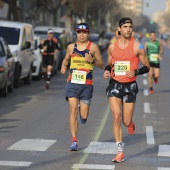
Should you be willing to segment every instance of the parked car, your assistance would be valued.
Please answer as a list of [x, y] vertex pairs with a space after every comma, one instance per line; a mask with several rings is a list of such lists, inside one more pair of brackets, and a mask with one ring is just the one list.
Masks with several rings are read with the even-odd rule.
[[90, 33], [90, 35], [89, 40], [93, 42], [98, 45], [99, 35], [98, 33]]
[[8, 45], [4, 39], [5, 38], [0, 37], [0, 96], [2, 97], [6, 97], [9, 90], [9, 92], [12, 92], [13, 90], [14, 73], [15, 65], [15, 61], [13, 55], [12, 55], [8, 46]]
[[105, 32], [104, 36], [103, 45], [104, 49], [107, 49], [110, 44], [112, 38], [115, 34], [112, 32]]
[[15, 65], [14, 82], [14, 87], [19, 87], [19, 83], [20, 79], [23, 79], [26, 85], [27, 84], [31, 84], [32, 77], [32, 73], [33, 63], [35, 59], [34, 50], [34, 46], [33, 29], [31, 24], [19, 22], [9, 21], [0, 21], [0, 36], [4, 37], [5, 38], [14, 57], [15, 61]]
[[43, 72], [42, 59], [42, 53], [41, 53], [39, 48], [38, 47], [39, 43], [40, 45], [41, 37], [37, 36], [34, 36], [34, 54], [36, 55], [36, 59], [33, 63], [33, 69], [34, 71], [32, 73], [33, 78], [36, 78], [36, 80], [40, 80]]

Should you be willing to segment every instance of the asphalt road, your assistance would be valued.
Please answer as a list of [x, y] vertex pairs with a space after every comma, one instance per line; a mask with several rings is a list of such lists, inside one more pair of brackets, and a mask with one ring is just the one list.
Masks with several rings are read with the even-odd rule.
[[[79, 151], [70, 153], [69, 149], [71, 142], [71, 137], [69, 127], [69, 110], [68, 103], [65, 101], [64, 94], [66, 79], [68, 74], [62, 75], [60, 72], [52, 78], [50, 90], [45, 90], [43, 81], [33, 81], [31, 85], [25, 85], [21, 82], [21, 86], [6, 98], [0, 98], [0, 170], [75, 170], [79, 169], [84, 170], [88, 169], [119, 170], [170, 170], [170, 112], [169, 108], [170, 102], [170, 78], [169, 74], [170, 56], [170, 48], [165, 48], [164, 58], [161, 62], [161, 76], [158, 85], [154, 85], [155, 93], [151, 95], [148, 94], [147, 76], [138, 76], [137, 80], [139, 87], [139, 91], [136, 104], [134, 116], [134, 121], [136, 125], [136, 133], [133, 135], [128, 135], [126, 127], [123, 128], [123, 140], [125, 143], [124, 153], [125, 151], [125, 161], [121, 163], [112, 163], [112, 159], [115, 155], [116, 151], [115, 142], [113, 138], [112, 127], [112, 117], [110, 112], [108, 100], [105, 94], [105, 90], [109, 82], [102, 78], [103, 70], [95, 68], [94, 75], [94, 94], [90, 110], [90, 114], [86, 124], [82, 125], [79, 120], [79, 129], [78, 133], [79, 145]], [[103, 57], [106, 62], [106, 53], [104, 53]]]

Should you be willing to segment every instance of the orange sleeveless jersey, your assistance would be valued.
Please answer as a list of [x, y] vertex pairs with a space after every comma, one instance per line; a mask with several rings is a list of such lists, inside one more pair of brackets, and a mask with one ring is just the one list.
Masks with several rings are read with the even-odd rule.
[[114, 44], [114, 49], [112, 53], [112, 66], [114, 63], [114, 67], [111, 69], [113, 70], [111, 76], [113, 79], [117, 81], [122, 83], [126, 83], [131, 82], [136, 80], [136, 76], [131, 78], [130, 78], [124, 74], [127, 74], [125, 73], [126, 71], [138, 69], [139, 58], [135, 55], [134, 50], [134, 38], [131, 38], [127, 47], [123, 49], [121, 49], [118, 45], [118, 39]]

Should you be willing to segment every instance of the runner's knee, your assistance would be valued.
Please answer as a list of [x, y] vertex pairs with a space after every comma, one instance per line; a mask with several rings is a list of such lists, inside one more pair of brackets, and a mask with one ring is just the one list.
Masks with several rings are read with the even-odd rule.
[[115, 125], [116, 125], [120, 124], [121, 120], [121, 118], [120, 114], [115, 114], [114, 112], [113, 117], [113, 121]]
[[128, 127], [131, 123], [131, 120], [126, 120], [128, 119], [124, 120], [123, 121], [124, 126]]

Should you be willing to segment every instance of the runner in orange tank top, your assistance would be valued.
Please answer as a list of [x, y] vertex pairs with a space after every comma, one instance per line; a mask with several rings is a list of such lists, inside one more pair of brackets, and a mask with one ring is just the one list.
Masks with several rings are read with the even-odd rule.
[[[110, 44], [107, 52], [108, 54], [107, 65], [104, 72], [103, 77], [106, 79], [110, 79], [109, 84], [106, 90], [106, 95], [108, 96], [113, 117], [113, 132], [116, 143], [118, 148], [118, 152], [116, 156], [111, 160], [114, 162], [120, 162], [124, 161], [124, 155], [123, 148], [124, 144], [122, 138], [121, 118], [123, 123], [128, 129], [128, 134], [134, 134], [135, 129], [135, 125], [132, 120], [135, 104], [136, 99], [136, 95], [138, 92], [138, 86], [136, 80], [136, 76], [143, 74], [148, 72], [150, 67], [148, 59], [146, 56], [145, 51], [143, 45], [136, 41], [132, 38], [133, 24], [131, 18], [122, 18], [119, 22], [118, 32], [119, 30], [121, 34], [120, 40], [119, 38], [115, 43]], [[138, 64], [139, 60], [143, 66], [138, 70]]]

